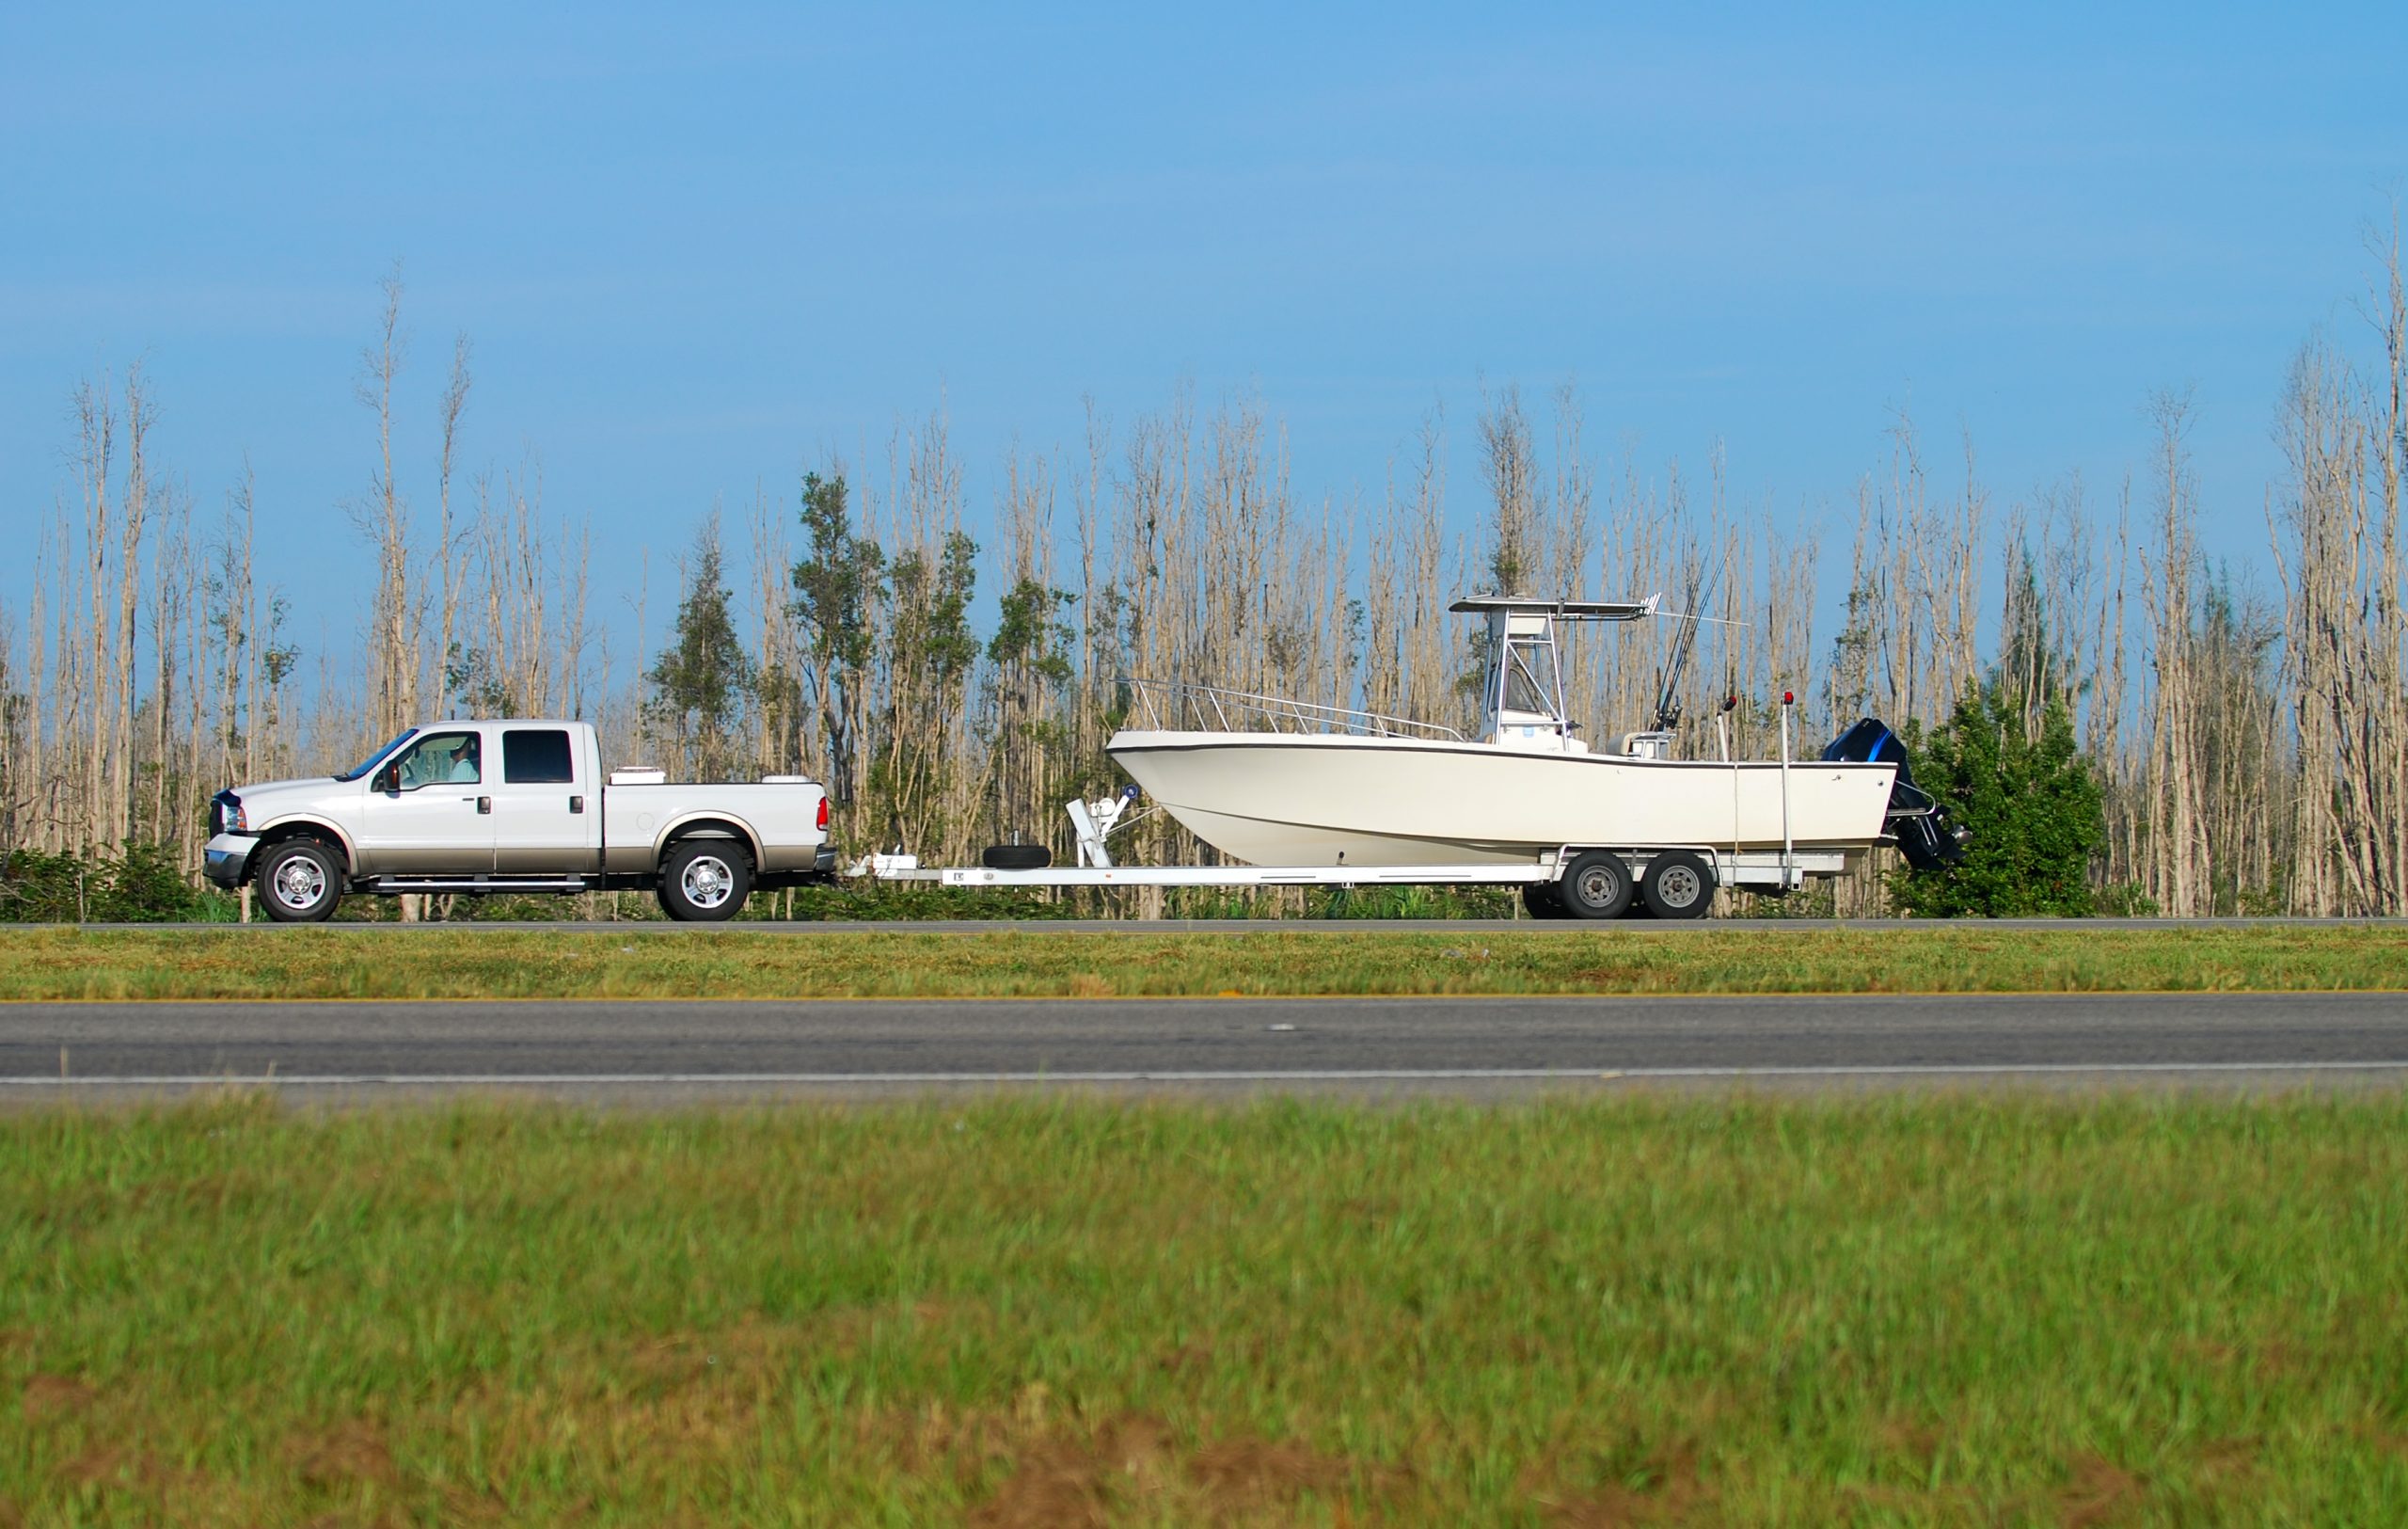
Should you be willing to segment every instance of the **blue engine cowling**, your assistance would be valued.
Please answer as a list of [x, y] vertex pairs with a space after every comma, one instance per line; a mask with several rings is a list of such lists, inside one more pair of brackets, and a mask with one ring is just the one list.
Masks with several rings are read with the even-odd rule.
[[1827, 761], [1894, 762], [1897, 768], [1884, 825], [1909, 864], [1917, 869], [1939, 870], [1962, 861], [1965, 832], [1953, 826], [1943, 807], [1912, 782], [1909, 756], [1901, 739], [1878, 719], [1862, 718], [1826, 748], [1822, 757]]

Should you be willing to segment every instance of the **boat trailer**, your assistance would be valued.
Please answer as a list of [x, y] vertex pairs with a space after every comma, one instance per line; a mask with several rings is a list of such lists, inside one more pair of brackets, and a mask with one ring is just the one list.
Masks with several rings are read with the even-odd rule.
[[[1784, 692], [1781, 703], [1782, 848], [1749, 852], [1706, 844], [1598, 845], [1568, 843], [1523, 861], [1365, 866], [1124, 866], [1117, 863], [1106, 842], [1113, 833], [1149, 815], [1128, 815], [1141, 792], [1133, 783], [1113, 796], [1065, 804], [1074, 828], [1076, 865], [1057, 868], [1042, 846], [990, 846], [978, 867], [925, 868], [898, 845], [893, 853], [868, 855], [848, 868], [848, 876], [968, 889], [1120, 886], [1252, 888], [1304, 886], [1344, 888], [1413, 885], [1517, 886], [1534, 916], [1603, 919], [1643, 910], [1664, 918], [1705, 917], [1718, 886], [1780, 897], [1801, 888], [1807, 880], [1835, 878], [1847, 870], [1849, 851], [1794, 846], [1788, 830], [1792, 694]], [[1897, 757], [1899, 772], [1885, 826], [1911, 863], [1952, 864], [1962, 852], [1930, 798], [1906, 783], [1904, 753], [1888, 728], [1868, 719], [1824, 751], [1825, 759]], [[1715, 722], [1725, 759], [1731, 752], [1722, 716]], [[1645, 736], [1670, 743], [1668, 733]]]
[[1250, 888], [1309, 886], [1346, 888], [1411, 885], [1518, 886], [1542, 896], [1594, 867], [1598, 857], [1610, 856], [1621, 864], [1624, 880], [1617, 913], [1639, 906], [1631, 892], [1645, 885], [1656, 861], [1676, 856], [1707, 874], [1694, 898], [1680, 900], [1678, 916], [1703, 916], [1717, 885], [1779, 896], [1800, 888], [1808, 878], [1831, 878], [1845, 872], [1847, 856], [1843, 851], [1801, 850], [1742, 852], [1704, 845], [1625, 847], [1565, 845], [1529, 862], [1346, 866], [1144, 866], [1117, 864], [1107, 844], [1108, 836], [1149, 814], [1129, 815], [1140, 793], [1133, 784], [1116, 796], [1065, 804], [1075, 831], [1077, 865], [1009, 864], [1013, 859], [1048, 859], [1048, 852], [1038, 846], [995, 846], [987, 854], [1007, 864], [927, 868], [908, 852], [871, 854], [850, 867], [847, 874], [891, 883], [934, 884], [961, 889], [1126, 886]]

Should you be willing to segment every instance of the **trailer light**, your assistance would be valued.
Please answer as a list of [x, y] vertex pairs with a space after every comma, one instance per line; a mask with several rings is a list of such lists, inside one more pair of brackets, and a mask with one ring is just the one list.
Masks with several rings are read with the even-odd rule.
[[828, 828], [830, 821], [830, 808], [828, 799], [824, 791], [816, 811], [816, 827], [823, 832]]

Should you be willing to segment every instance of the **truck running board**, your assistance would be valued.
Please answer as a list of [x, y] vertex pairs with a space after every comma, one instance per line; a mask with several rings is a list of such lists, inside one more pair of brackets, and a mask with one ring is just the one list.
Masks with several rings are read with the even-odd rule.
[[379, 893], [442, 892], [580, 892], [590, 889], [587, 880], [576, 877], [480, 877], [464, 878], [384, 876], [374, 880], [372, 890]]

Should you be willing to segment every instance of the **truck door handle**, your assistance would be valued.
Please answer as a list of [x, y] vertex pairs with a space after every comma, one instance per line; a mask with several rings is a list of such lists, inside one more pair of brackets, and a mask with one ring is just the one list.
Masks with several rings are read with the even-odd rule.
[[492, 799], [488, 796], [481, 796], [476, 798], [477, 809], [480, 814], [490, 814], [492, 810]]
[[569, 800], [569, 812], [574, 815], [581, 815], [584, 811], [584, 798], [580, 796], [571, 796]]

